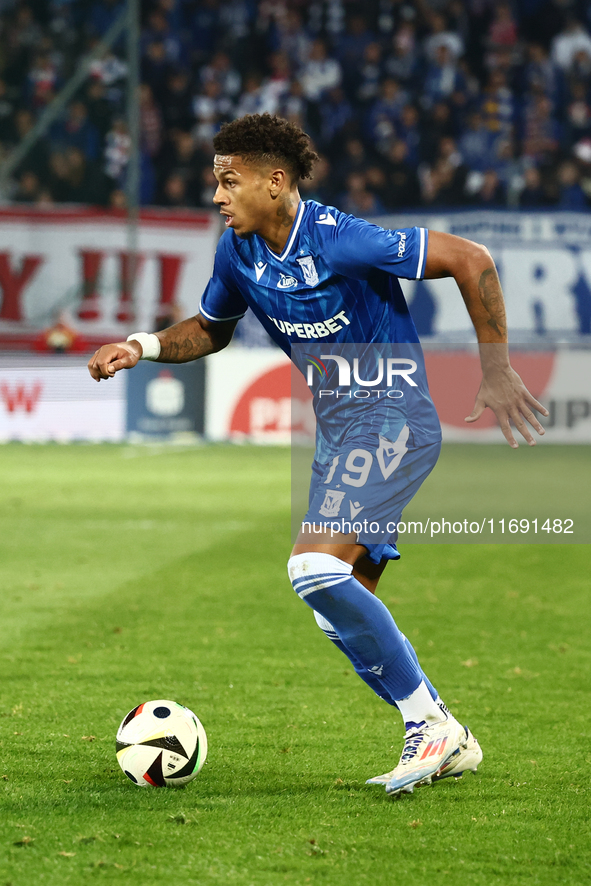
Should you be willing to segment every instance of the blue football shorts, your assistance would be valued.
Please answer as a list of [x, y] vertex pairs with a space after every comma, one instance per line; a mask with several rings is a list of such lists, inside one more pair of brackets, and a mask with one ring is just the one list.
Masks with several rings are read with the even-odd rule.
[[333, 533], [356, 533], [357, 543], [366, 546], [368, 559], [375, 563], [400, 557], [395, 544], [398, 537], [397, 525], [401, 519], [402, 511], [414, 496], [437, 462], [441, 447], [441, 440], [421, 446], [414, 445], [408, 426], [404, 425], [396, 440], [390, 441], [380, 435], [369, 434], [348, 440], [327, 465], [313, 461], [309, 498], [309, 507], [303, 522], [308, 532], [320, 527]]

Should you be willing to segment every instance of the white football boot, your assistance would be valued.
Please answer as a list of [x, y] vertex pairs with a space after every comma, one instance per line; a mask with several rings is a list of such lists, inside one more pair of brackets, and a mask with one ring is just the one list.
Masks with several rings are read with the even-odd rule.
[[479, 765], [483, 758], [483, 753], [477, 740], [466, 725], [464, 728], [466, 739], [466, 743], [461, 745], [442, 766], [439, 772], [434, 775], [428, 783], [435, 782], [447, 777], [461, 778], [463, 773], [466, 771], [476, 772]]
[[[401, 792], [412, 792], [415, 785], [429, 783], [438, 776], [443, 768], [458, 750], [466, 748], [468, 743], [467, 732], [453, 717], [450, 716], [440, 722], [411, 729], [405, 735], [405, 743], [398, 766], [392, 772], [367, 780], [367, 784], [384, 784], [388, 794], [397, 794]], [[454, 757], [454, 769], [456, 769], [459, 761]]]

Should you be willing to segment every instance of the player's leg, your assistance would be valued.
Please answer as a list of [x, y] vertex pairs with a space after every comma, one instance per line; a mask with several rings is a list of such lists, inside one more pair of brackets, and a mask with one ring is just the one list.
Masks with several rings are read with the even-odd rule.
[[[383, 559], [378, 563], [373, 562], [367, 555], [359, 558], [354, 565], [353, 574], [368, 590], [375, 594], [376, 592], [378, 583], [389, 561], [388, 559]], [[421, 670], [424, 680], [433, 698], [439, 703], [443, 704], [437, 691], [424, 672], [421, 667], [416, 653], [408, 638], [404, 637], [407, 646], [417, 665]]]
[[384, 559], [377, 563], [370, 560], [365, 553], [354, 563], [353, 574], [370, 592], [375, 594], [381, 577], [389, 561]]
[[406, 727], [405, 742], [400, 762], [393, 771], [369, 781], [385, 785], [388, 794], [412, 789], [417, 783], [430, 781], [458, 750], [466, 748], [468, 736], [463, 727], [450, 715], [446, 714], [433, 698], [423, 679], [422, 672], [389, 611], [382, 602], [353, 576], [353, 566], [364, 553], [362, 546], [354, 543], [315, 544], [312, 552], [303, 544], [296, 544], [289, 561], [288, 570], [294, 590], [308, 605], [332, 626], [346, 654], [358, 661], [360, 666], [374, 676], [401, 712]]
[[[376, 675], [365, 668], [361, 662], [343, 643], [335, 630], [333, 625], [318, 612], [314, 610], [314, 616], [318, 626], [329, 640], [343, 653], [348, 657], [356, 673], [372, 690], [376, 695], [392, 706], [396, 706], [396, 702], [383, 686]], [[369, 591], [375, 594], [379, 579], [385, 568], [387, 561], [379, 564], [372, 563], [363, 555], [355, 564], [353, 568], [353, 576]]]
[[[351, 661], [357, 674], [378, 696], [391, 705], [396, 706], [396, 702], [385, 689], [375, 675], [366, 670], [358, 659], [342, 643], [330, 622], [318, 613], [315, 612], [316, 623], [325, 634]], [[378, 564], [368, 558], [365, 547], [363, 552], [353, 564], [353, 575], [366, 589], [375, 594], [380, 579], [389, 561], [384, 558]], [[437, 691], [421, 668], [417, 655], [408, 638], [402, 635], [409, 651], [421, 673], [433, 699], [447, 712], [446, 708]], [[307, 550], [313, 550], [315, 546], [311, 545]]]
[[[431, 777], [432, 782], [452, 776], [458, 779], [466, 770], [475, 772], [483, 757], [480, 745], [468, 727], [464, 727], [466, 740], [443, 765], [438, 773]], [[365, 556], [358, 559], [355, 564], [353, 574], [371, 592], [376, 593], [378, 583], [389, 561], [384, 559], [377, 564]], [[410, 641], [405, 637], [406, 645], [423, 675], [423, 679], [436, 703], [446, 715], [451, 715], [449, 710], [421, 667], [416, 653]], [[373, 675], [356, 668], [356, 672], [373, 690], [378, 696], [391, 705], [396, 706], [396, 702], [387, 694]], [[328, 637], [346, 654], [350, 655], [342, 646], [332, 626], [315, 612], [316, 621]], [[369, 783], [386, 785], [392, 778], [393, 772], [389, 772], [371, 779]]]
[[[358, 467], [350, 475], [346, 449], [328, 465], [313, 464], [310, 491], [310, 505], [292, 556], [308, 553], [319, 553], [336, 558], [351, 567], [348, 587], [356, 589], [360, 605], [365, 605], [378, 619], [396, 662], [393, 673], [407, 669], [412, 683], [410, 695], [417, 690], [432, 717], [440, 718], [446, 714], [433, 702], [437, 695], [431, 684], [425, 680], [414, 650], [399, 630], [385, 606], [373, 596], [388, 559], [400, 559], [392, 535], [395, 530], [390, 521], [399, 519], [404, 507], [413, 496], [433, 467], [439, 454], [439, 443], [412, 450], [407, 449], [408, 429], [405, 425], [400, 432], [392, 467], [385, 462], [384, 440], [376, 434], [375, 442], [369, 438], [349, 442], [348, 448], [356, 459], [363, 455], [365, 464], [372, 466], [357, 477]], [[325, 633], [348, 655], [355, 669], [377, 694], [391, 704], [403, 699], [398, 686], [393, 693], [388, 685], [390, 667], [374, 662], [368, 666], [352, 638], [349, 643], [338, 626], [324, 610], [313, 606], [320, 615]], [[336, 516], [349, 510], [352, 522], [362, 511], [365, 518], [363, 534], [355, 529], [362, 524], [349, 523], [348, 528], [356, 530], [340, 533], [332, 520], [329, 530], [317, 532], [328, 514]], [[414, 708], [414, 694], [410, 703], [398, 706], [407, 725], [428, 721], [430, 715], [420, 716], [421, 708]]]
[[[396, 703], [408, 728], [444, 720], [446, 716], [435, 702], [423, 679], [423, 675], [415, 656], [409, 649], [404, 636], [400, 631], [387, 607], [353, 575], [354, 566], [366, 555], [366, 548], [353, 541], [354, 536], [332, 535], [333, 541], [319, 533], [311, 544], [301, 536], [293, 550], [289, 565], [290, 579], [298, 595], [330, 624], [341, 643], [344, 651], [351, 658], [358, 673], [365, 671], [374, 676], [382, 690], [378, 694]], [[374, 584], [379, 577], [378, 570], [372, 571]]]
[[[382, 571], [366, 567], [360, 560], [365, 557], [379, 566], [383, 557], [398, 558], [391, 520], [399, 520], [402, 512], [434, 465], [439, 451], [437, 443], [411, 451], [406, 446], [408, 436], [403, 428], [397, 442], [403, 438], [404, 452], [396, 454], [394, 469], [386, 460], [399, 446], [386, 447], [381, 437], [375, 451], [367, 438], [348, 442], [348, 447], [325, 468], [314, 465], [309, 508], [302, 526], [308, 527], [308, 537], [300, 535], [289, 564], [290, 577], [296, 591], [321, 617], [328, 636], [338, 640], [360, 674], [364, 670], [377, 678], [378, 694], [396, 703], [407, 726], [404, 749], [399, 765], [388, 776], [387, 792], [411, 790], [415, 784], [436, 774], [458, 748], [466, 744], [466, 733], [444, 707], [437, 704], [424, 679], [413, 649], [399, 630], [387, 608], [372, 593]], [[333, 520], [342, 509], [341, 522], [345, 525], [345, 515], [350, 509], [352, 521], [361, 511], [370, 519], [353, 525], [354, 532], [338, 537], [339, 523]], [[321, 525], [330, 527], [330, 536], [318, 537]], [[355, 458], [364, 460], [365, 468], [362, 475]], [[331, 524], [322, 521], [325, 516], [331, 518]], [[404, 459], [404, 470], [397, 470]]]
[[[344, 646], [335, 630], [333, 625], [318, 612], [314, 612], [315, 619], [318, 626], [332, 643], [349, 658], [357, 675], [382, 699], [388, 704], [397, 707], [396, 702], [382, 685], [376, 676], [365, 668], [356, 656]], [[379, 563], [374, 563], [364, 554], [355, 563], [353, 569], [353, 575], [366, 589], [375, 594], [378, 583], [389, 561], [384, 559]], [[405, 636], [404, 638], [407, 646], [421, 672], [426, 685], [438, 705], [447, 713], [447, 710], [435, 689], [420, 666], [415, 650]]]
[[[464, 771], [475, 771], [483, 756], [478, 742], [467, 727], [464, 727], [466, 740], [443, 766], [438, 774], [432, 777], [433, 781], [452, 776], [460, 778]], [[356, 578], [372, 593], [376, 592], [378, 583], [389, 561], [385, 559], [376, 564], [366, 555], [356, 561], [353, 572]], [[391, 705], [396, 706], [396, 701], [388, 695], [374, 675], [369, 673], [352, 661], [358, 674], [378, 696]], [[415, 650], [408, 638], [404, 637], [408, 649], [422, 673], [423, 679], [437, 705], [449, 717], [450, 712], [443, 700], [421, 667]], [[315, 612], [316, 622], [330, 640], [351, 658], [350, 652], [345, 650], [332, 625]], [[392, 771], [368, 780], [373, 783], [386, 785], [391, 779]]]

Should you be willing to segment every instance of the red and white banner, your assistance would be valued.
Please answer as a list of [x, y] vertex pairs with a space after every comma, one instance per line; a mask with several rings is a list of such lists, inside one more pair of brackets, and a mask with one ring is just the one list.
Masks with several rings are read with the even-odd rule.
[[[166, 314], [174, 302], [186, 317], [195, 313], [210, 274], [221, 224], [216, 211], [141, 210], [137, 256], [129, 253], [126, 218], [123, 212], [74, 206], [47, 209], [16, 207], [0, 207], [0, 346], [29, 346], [36, 331], [49, 326], [58, 309], [71, 308], [79, 334], [90, 343], [121, 337], [137, 328], [153, 329], [156, 316]], [[588, 335], [591, 328], [591, 222], [588, 214], [562, 212], [534, 213], [480, 211], [442, 214], [418, 213], [377, 219], [387, 227], [404, 227], [418, 224], [486, 243], [497, 260], [505, 293], [510, 330], [527, 333], [526, 342], [557, 330], [570, 338], [577, 334]], [[451, 342], [454, 335], [473, 336], [472, 326], [453, 278], [431, 281], [401, 281], [421, 335], [445, 336]], [[135, 267], [137, 279], [135, 299], [129, 282]]]
[[[205, 434], [211, 440], [246, 440], [259, 443], [290, 443], [291, 431], [299, 433], [307, 422], [308, 404], [304, 401], [292, 403], [290, 363], [281, 351], [269, 349], [246, 349], [234, 347], [208, 358], [207, 365]], [[534, 396], [550, 409], [550, 417], [543, 421], [546, 428], [545, 442], [574, 443], [591, 443], [591, 350], [570, 350], [565, 348], [554, 351], [512, 352], [512, 364]], [[473, 425], [466, 424], [463, 419], [471, 413], [481, 379], [480, 363], [477, 353], [468, 351], [427, 351], [425, 356], [430, 389], [441, 420], [444, 441], [478, 443], [505, 442], [490, 409]]]
[[[219, 232], [219, 219], [215, 213], [194, 211], [142, 210], [138, 232], [138, 253], [133, 257], [128, 250], [126, 218], [122, 212], [72, 207], [48, 210], [9, 208], [0, 208], [0, 343], [10, 344], [11, 339], [23, 340], [34, 331], [49, 326], [57, 310], [69, 309], [79, 332], [87, 339], [120, 339], [136, 329], [153, 329], [157, 317], [168, 312], [173, 304], [179, 305], [183, 317], [197, 313], [200, 298], [210, 276]], [[136, 297], [132, 300], [131, 273], [136, 267]]]
[[0, 359], [0, 442], [18, 440], [26, 442], [119, 441], [125, 438], [126, 384], [125, 373], [120, 373], [113, 379], [97, 384], [89, 375], [84, 357], [15, 357], [5, 356]]

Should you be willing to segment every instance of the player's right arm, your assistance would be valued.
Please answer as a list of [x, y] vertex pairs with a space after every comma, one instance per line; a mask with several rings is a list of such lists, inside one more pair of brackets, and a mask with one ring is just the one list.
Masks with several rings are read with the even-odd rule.
[[[156, 362], [173, 363], [186, 363], [218, 351], [227, 346], [231, 340], [237, 320], [214, 322], [199, 314], [194, 317], [182, 321], [156, 334], [160, 342], [161, 352]], [[117, 371], [134, 367], [141, 358], [143, 353], [142, 346], [138, 340], [133, 340], [105, 345], [98, 349], [88, 363], [90, 374], [97, 381], [113, 377]]]

